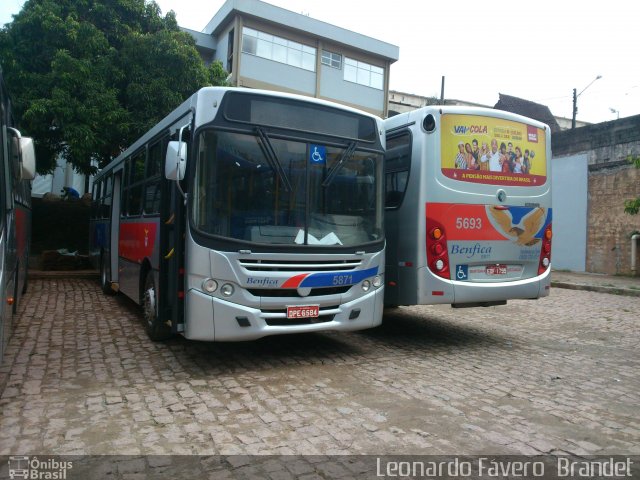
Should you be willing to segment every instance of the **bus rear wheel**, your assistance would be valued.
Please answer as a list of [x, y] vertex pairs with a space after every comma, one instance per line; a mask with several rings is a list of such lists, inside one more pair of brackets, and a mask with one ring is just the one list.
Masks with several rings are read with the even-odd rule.
[[168, 339], [172, 336], [171, 328], [167, 324], [162, 322], [158, 315], [157, 294], [154, 278], [153, 271], [149, 270], [146, 274], [144, 286], [143, 299], [143, 309], [145, 325], [147, 333], [150, 339], [154, 341], [160, 341]]

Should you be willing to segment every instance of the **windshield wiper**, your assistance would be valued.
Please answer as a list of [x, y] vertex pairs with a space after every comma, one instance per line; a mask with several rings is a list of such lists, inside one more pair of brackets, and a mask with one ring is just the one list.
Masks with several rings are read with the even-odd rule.
[[283, 184], [284, 189], [288, 192], [292, 192], [292, 188], [289, 180], [286, 174], [269, 138], [264, 130], [260, 127], [256, 127], [256, 131], [258, 135], [260, 147], [267, 161], [272, 169], [278, 176]]
[[343, 153], [341, 157], [334, 165], [330, 170], [322, 184], [322, 187], [328, 187], [332, 182], [339, 171], [342, 167], [350, 158], [353, 154], [355, 150], [356, 146], [356, 142], [352, 141], [347, 148]]

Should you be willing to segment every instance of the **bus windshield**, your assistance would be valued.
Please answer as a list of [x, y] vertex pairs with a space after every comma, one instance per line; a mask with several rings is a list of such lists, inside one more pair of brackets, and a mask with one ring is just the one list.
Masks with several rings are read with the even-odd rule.
[[202, 131], [197, 140], [197, 156], [192, 214], [193, 226], [203, 233], [260, 244], [311, 245], [332, 247], [353, 246], [377, 241], [383, 239], [382, 172], [382, 154], [356, 150], [354, 143], [339, 147], [304, 141], [270, 137], [259, 128], [255, 135], [209, 130]]

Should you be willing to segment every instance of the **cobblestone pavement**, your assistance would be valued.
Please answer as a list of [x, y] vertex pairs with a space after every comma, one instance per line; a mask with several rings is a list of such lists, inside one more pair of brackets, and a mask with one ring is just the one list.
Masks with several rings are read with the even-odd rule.
[[17, 326], [0, 370], [4, 388], [0, 397], [0, 455], [118, 454], [135, 455], [178, 454], [224, 455], [440, 454], [640, 454], [640, 323], [639, 298], [553, 288], [551, 296], [537, 301], [512, 301], [506, 306], [481, 309], [452, 309], [447, 306], [427, 306], [396, 309], [387, 313], [382, 327], [370, 331], [272, 337], [249, 343], [207, 344], [177, 338], [161, 345], [147, 340], [137, 307], [122, 297], [104, 297], [95, 281], [83, 279], [34, 280], [19, 310]]

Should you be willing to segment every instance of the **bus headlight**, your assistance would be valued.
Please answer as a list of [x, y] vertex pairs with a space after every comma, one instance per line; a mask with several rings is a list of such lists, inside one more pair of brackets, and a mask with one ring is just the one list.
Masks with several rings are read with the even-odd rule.
[[373, 278], [373, 279], [372, 283], [375, 288], [377, 288], [381, 286], [382, 284], [382, 280], [381, 276], [377, 275]]
[[361, 285], [362, 288], [364, 292], [367, 292], [371, 287], [371, 282], [368, 280], [364, 280]]
[[215, 280], [208, 278], [203, 281], [202, 286], [203, 290], [207, 292], [208, 293], [213, 293], [217, 290], [218, 286], [217, 282]]
[[222, 295], [223, 295], [227, 297], [231, 296], [234, 292], [234, 287], [230, 284], [227, 283], [222, 286], [220, 292], [221, 290]]

